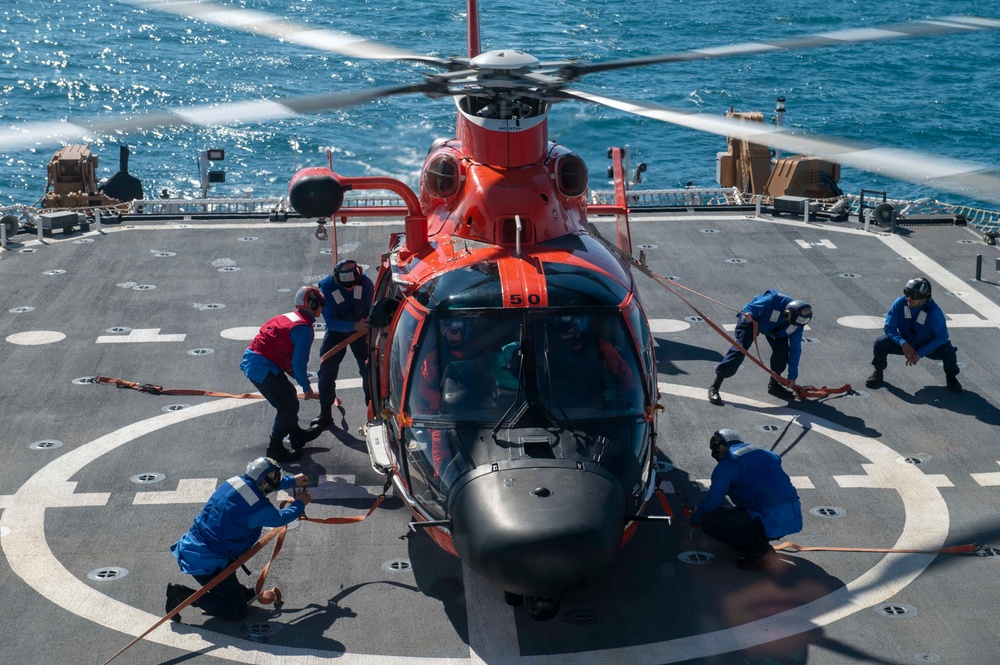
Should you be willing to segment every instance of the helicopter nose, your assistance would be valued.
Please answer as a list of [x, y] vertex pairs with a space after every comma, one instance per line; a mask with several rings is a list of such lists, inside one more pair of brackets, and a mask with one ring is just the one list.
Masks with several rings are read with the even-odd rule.
[[502, 470], [475, 477], [459, 488], [451, 504], [452, 537], [458, 555], [474, 570], [493, 584], [508, 592], [530, 596], [559, 595], [605, 573], [620, 548], [624, 529], [624, 496], [618, 484], [599, 474], [574, 467], [538, 467]]

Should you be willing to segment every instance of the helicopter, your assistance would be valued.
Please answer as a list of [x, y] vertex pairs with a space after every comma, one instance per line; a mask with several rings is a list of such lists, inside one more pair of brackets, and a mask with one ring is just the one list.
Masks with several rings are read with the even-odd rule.
[[[1000, 28], [1000, 20], [961, 17], [813, 36], [766, 44], [753, 43], [591, 64], [570, 60], [543, 62], [520, 50], [481, 51], [477, 0], [469, 0], [467, 57], [428, 57], [331, 31], [306, 29], [254, 12], [172, 0], [133, 0], [135, 4], [366, 59], [412, 62], [436, 69], [413, 83], [353, 92], [214, 107], [192, 107], [129, 119], [111, 118], [0, 130], [0, 145], [10, 148], [46, 139], [76, 140], [97, 134], [173, 124], [246, 122], [353, 106], [377, 99], [413, 93], [455, 99], [457, 136], [435, 141], [423, 163], [418, 194], [397, 178], [341, 176], [330, 165], [304, 168], [289, 183], [289, 202], [302, 217], [326, 220], [357, 213], [343, 208], [345, 191], [369, 189], [393, 190], [405, 201], [405, 232], [392, 235], [380, 262], [368, 341], [372, 394], [366, 440], [374, 469], [387, 475], [413, 516], [413, 524], [503, 592], [509, 605], [523, 604], [532, 619], [548, 620], [557, 614], [561, 596], [607, 573], [638, 527], [656, 485], [658, 395], [652, 337], [628, 264], [588, 229], [588, 167], [579, 154], [548, 139], [548, 114], [552, 104], [576, 100], [792, 152], [826, 155], [846, 165], [995, 200], [1000, 178], [986, 166], [801, 136], [772, 128], [597, 95], [568, 87], [585, 75], [618, 69], [875, 39], [890, 39]], [[603, 210], [621, 216], [618, 249], [629, 255], [626, 205]], [[623, 188], [620, 160], [616, 162], [616, 189]]]

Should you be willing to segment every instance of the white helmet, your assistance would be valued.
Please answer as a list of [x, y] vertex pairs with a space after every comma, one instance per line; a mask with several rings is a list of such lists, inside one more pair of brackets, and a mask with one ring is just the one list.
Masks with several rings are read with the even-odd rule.
[[277, 489], [280, 485], [282, 474], [282, 469], [273, 459], [266, 457], [259, 457], [249, 463], [245, 474], [265, 495]]

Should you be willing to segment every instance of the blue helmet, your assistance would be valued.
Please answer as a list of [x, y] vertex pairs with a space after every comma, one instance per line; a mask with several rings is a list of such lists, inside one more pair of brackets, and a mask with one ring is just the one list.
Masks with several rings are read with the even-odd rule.
[[277, 489], [280, 485], [282, 474], [282, 469], [274, 460], [268, 457], [259, 457], [249, 463], [245, 474], [265, 495]]
[[363, 271], [360, 265], [352, 259], [342, 259], [335, 267], [333, 275], [334, 280], [337, 284], [346, 288], [351, 288], [360, 282]]
[[810, 322], [812, 318], [812, 307], [804, 301], [800, 300], [792, 300], [786, 307], [783, 313], [784, 318], [789, 324], [799, 326], [804, 326]]
[[473, 322], [471, 318], [458, 317], [445, 319], [439, 321], [439, 328], [441, 336], [445, 338], [451, 346], [455, 346], [463, 344], [469, 340], [473, 327]]

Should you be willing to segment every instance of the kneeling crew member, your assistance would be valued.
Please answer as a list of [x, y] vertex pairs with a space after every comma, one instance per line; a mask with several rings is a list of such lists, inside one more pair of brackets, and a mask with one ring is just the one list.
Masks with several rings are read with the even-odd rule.
[[[741, 348], [733, 345], [715, 369], [716, 379], [708, 390], [709, 402], [715, 405], [723, 405], [719, 391], [724, 380], [733, 376], [743, 362], [745, 355], [742, 349], [750, 349], [755, 339], [753, 322], [757, 322], [757, 332], [764, 335], [771, 348], [770, 369], [780, 376], [787, 366], [789, 378], [793, 383], [797, 379], [804, 326], [812, 319], [812, 307], [807, 303], [775, 290], [768, 290], [745, 305], [738, 317], [734, 337]], [[768, 385], [768, 393], [779, 398], [790, 400], [795, 399], [795, 393], [780, 384], [772, 376]]]
[[[802, 518], [799, 498], [788, 475], [782, 470], [780, 457], [772, 452], [748, 445], [733, 429], [719, 429], [710, 439], [711, 456], [719, 462], [712, 472], [710, 492], [690, 517], [690, 524], [695, 527], [700, 525], [706, 534], [718, 541], [729, 545], [744, 553], [736, 565], [743, 570], [761, 569], [776, 552], [768, 541], [799, 532], [802, 527]], [[720, 508], [727, 493], [735, 508], [729, 509]]]
[[957, 350], [950, 342], [944, 313], [931, 297], [931, 284], [926, 278], [918, 277], [908, 281], [903, 290], [904, 295], [894, 301], [886, 315], [883, 335], [874, 340], [873, 371], [864, 384], [869, 388], [879, 388], [883, 382], [883, 373], [887, 366], [887, 355], [892, 354], [905, 356], [907, 366], [916, 365], [923, 356], [943, 362], [947, 389], [957, 393], [963, 391], [957, 376], [960, 371], [957, 361]]
[[[285, 374], [291, 374], [303, 389], [306, 399], [316, 398], [316, 394], [312, 391], [307, 371], [307, 365], [314, 337], [313, 323], [323, 308], [324, 298], [316, 286], [303, 286], [297, 290], [294, 311], [274, 317], [264, 324], [245, 352], [240, 366], [244, 373], [276, 411], [266, 455], [280, 462], [293, 461], [302, 457], [301, 448], [321, 434], [323, 429], [314, 425], [306, 431], [298, 425], [299, 402], [296, 390]], [[286, 449], [282, 443], [285, 436], [289, 437], [293, 450]]]
[[[290, 505], [279, 511], [266, 496], [275, 490], [306, 486], [309, 478], [303, 474], [282, 474], [282, 469], [272, 458], [260, 457], [248, 464], [245, 474], [228, 479], [213, 494], [187, 533], [170, 548], [182, 572], [193, 576], [201, 585], [205, 585], [252, 547], [259, 539], [263, 527], [278, 527], [286, 525], [299, 518], [311, 497], [304, 489]], [[234, 572], [193, 603], [206, 614], [231, 621], [240, 621], [247, 615], [249, 602], [255, 595], [255, 589], [241, 586]], [[188, 586], [170, 583], [166, 592], [166, 613], [169, 613], [196, 591]], [[171, 616], [173, 621], [180, 621], [180, 613]]]

